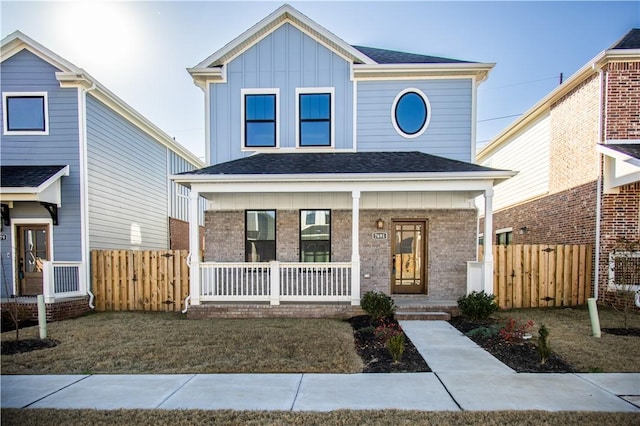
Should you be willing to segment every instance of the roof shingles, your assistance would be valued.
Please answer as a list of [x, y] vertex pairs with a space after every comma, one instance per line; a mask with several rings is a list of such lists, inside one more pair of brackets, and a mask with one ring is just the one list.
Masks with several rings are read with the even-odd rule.
[[66, 167], [58, 165], [52, 166], [3, 166], [0, 167], [0, 183], [1, 187], [9, 188], [10, 187], [26, 187], [33, 188], [38, 187], [47, 181], [47, 180]]

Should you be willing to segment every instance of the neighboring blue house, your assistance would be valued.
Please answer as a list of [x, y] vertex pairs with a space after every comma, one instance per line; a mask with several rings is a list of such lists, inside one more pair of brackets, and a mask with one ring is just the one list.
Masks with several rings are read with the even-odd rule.
[[[485, 196], [485, 209], [491, 213], [493, 186], [515, 174], [474, 164], [477, 85], [486, 79], [493, 65], [350, 45], [286, 4], [188, 71], [205, 94], [207, 168], [172, 176], [175, 181], [190, 187], [193, 207], [201, 195], [210, 201], [205, 222], [206, 249], [202, 260], [192, 256], [191, 270], [190, 310], [205, 316], [230, 311], [215, 302], [257, 302], [239, 310], [240, 315], [318, 315], [348, 313], [366, 291], [375, 290], [394, 295], [424, 295], [435, 301], [454, 301], [471, 289], [492, 289], [492, 258], [477, 263], [478, 213], [474, 205], [475, 196]], [[196, 226], [191, 225], [191, 252], [196, 253], [201, 250]], [[492, 227], [489, 213], [486, 226]]]
[[[2, 140], [0, 153], [2, 225], [1, 255], [3, 280], [2, 295], [30, 296], [44, 293], [48, 302], [67, 301], [79, 296], [84, 309], [89, 291], [89, 252], [94, 249], [169, 249], [180, 235], [170, 235], [170, 224], [175, 233], [188, 233], [189, 190], [170, 181], [169, 175], [204, 166], [199, 159], [138, 113], [84, 71], [65, 60], [20, 32], [16, 32], [3, 39], [1, 47], [0, 90], [2, 94]], [[203, 211], [204, 200], [200, 200], [195, 213], [195, 228], [202, 222], [197, 216]]]

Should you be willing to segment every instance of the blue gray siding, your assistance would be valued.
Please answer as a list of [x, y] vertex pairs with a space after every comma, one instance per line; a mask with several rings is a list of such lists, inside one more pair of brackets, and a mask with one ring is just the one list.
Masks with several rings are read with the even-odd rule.
[[[187, 187], [168, 180], [169, 190], [169, 216], [186, 222], [190, 221], [189, 214], [189, 197], [190, 191]], [[171, 150], [167, 150], [168, 154], [167, 163], [168, 167], [167, 171], [168, 175], [171, 175], [194, 170], [196, 167], [185, 159], [181, 157]], [[204, 226], [204, 212], [206, 204], [206, 199], [201, 198], [200, 202], [199, 221], [199, 225]]]
[[87, 130], [88, 146], [87, 150], [89, 205], [89, 233], [90, 249], [159, 249], [168, 248], [167, 161], [166, 148], [89, 94], [87, 98]]
[[[435, 79], [433, 80], [370, 81], [359, 81], [357, 85], [357, 151], [419, 151], [448, 158], [469, 162], [473, 161], [472, 144], [472, 79]], [[392, 123], [392, 108], [395, 97], [405, 88], [417, 88], [427, 96], [431, 105], [431, 121], [425, 132], [417, 138], [411, 139], [405, 138], [396, 132]]]
[[287, 22], [236, 58], [227, 65], [227, 82], [210, 85], [210, 154], [209, 163], [213, 164], [240, 158], [251, 153], [242, 152], [241, 129], [241, 88], [278, 88], [280, 92], [279, 100], [280, 110], [279, 124], [280, 134], [280, 148], [296, 148], [295, 133], [296, 127], [295, 88], [324, 87], [335, 87], [335, 149], [351, 149], [353, 136], [353, 84], [350, 80], [350, 64], [346, 61]]

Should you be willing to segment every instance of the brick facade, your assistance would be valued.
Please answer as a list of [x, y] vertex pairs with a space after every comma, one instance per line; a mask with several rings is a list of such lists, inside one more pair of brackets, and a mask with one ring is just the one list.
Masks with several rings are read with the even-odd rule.
[[[52, 303], [45, 304], [47, 322], [58, 321], [74, 318], [82, 315], [90, 311], [89, 302], [89, 296], [63, 300]], [[18, 314], [21, 321], [38, 321], [38, 310], [35, 298], [18, 298]], [[3, 325], [11, 322], [9, 311], [16, 308], [13, 302], [5, 302], [0, 305], [2, 313], [2, 321]]]
[[363, 315], [364, 311], [358, 306], [353, 306], [345, 304], [284, 304], [280, 305], [258, 304], [201, 304], [203, 305], [190, 306], [187, 315], [187, 319], [201, 319], [220, 318], [231, 319], [254, 318], [324, 318], [347, 319], [354, 316]]
[[605, 140], [640, 140], [640, 62], [614, 62], [606, 65], [604, 69], [606, 73], [606, 90]]
[[[170, 236], [170, 250], [189, 250], [189, 223], [175, 218], [169, 218]], [[204, 243], [205, 228], [201, 226], [200, 228], [201, 248], [205, 246], [201, 245]]]
[[[475, 237], [477, 230], [477, 210], [361, 210], [360, 219], [361, 293], [374, 290], [390, 294], [392, 220], [425, 220], [428, 228], [427, 253], [427, 294], [434, 300], [455, 300], [466, 293], [466, 262], [476, 259]], [[243, 262], [245, 258], [244, 249], [244, 211], [207, 211], [205, 217], [206, 225], [205, 236], [206, 240], [205, 261]], [[299, 210], [278, 210], [276, 214], [276, 248], [278, 260], [299, 262]], [[331, 260], [335, 262], [349, 262], [351, 258], [351, 210], [332, 210], [331, 215]], [[387, 233], [388, 239], [373, 239], [372, 234], [381, 231]], [[380, 218], [385, 221], [385, 230], [375, 229], [375, 221]]]

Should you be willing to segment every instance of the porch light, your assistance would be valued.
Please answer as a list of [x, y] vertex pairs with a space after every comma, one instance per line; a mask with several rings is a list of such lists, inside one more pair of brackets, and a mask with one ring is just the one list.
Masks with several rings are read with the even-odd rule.
[[376, 228], [379, 229], [384, 229], [385, 225], [385, 223], [380, 217], [376, 222]]

